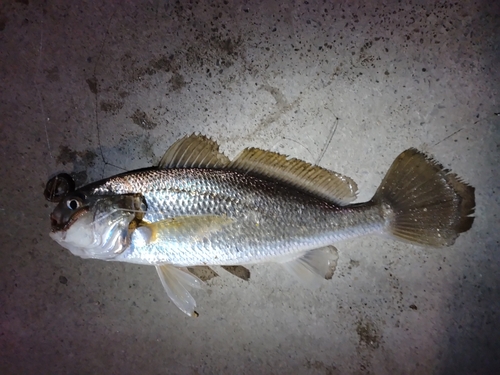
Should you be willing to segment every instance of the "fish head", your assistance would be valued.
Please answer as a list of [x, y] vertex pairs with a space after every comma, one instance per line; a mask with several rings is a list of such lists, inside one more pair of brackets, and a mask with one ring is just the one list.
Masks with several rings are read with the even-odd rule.
[[61, 199], [51, 214], [51, 230], [50, 237], [75, 255], [84, 258], [111, 260], [126, 249], [129, 245], [134, 220], [141, 219], [146, 209], [145, 203], [142, 197], [137, 194], [109, 195], [92, 195], [78, 190], [69, 193]]

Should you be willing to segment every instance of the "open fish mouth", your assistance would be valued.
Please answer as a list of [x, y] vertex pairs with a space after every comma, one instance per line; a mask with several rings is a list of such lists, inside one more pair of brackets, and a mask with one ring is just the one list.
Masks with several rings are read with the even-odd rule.
[[134, 221], [136, 213], [120, 208], [109, 211], [103, 211], [98, 207], [83, 207], [75, 213], [67, 223], [61, 226], [57, 222], [50, 234], [51, 238], [70, 251], [75, 255], [85, 258], [111, 259], [120, 254], [130, 245], [130, 226]]
[[60, 218], [54, 212], [50, 214], [51, 226], [51, 231], [54, 232], [61, 231], [65, 231], [69, 229], [76, 221], [84, 215], [88, 213], [89, 213], [89, 207], [83, 207], [72, 215], [70, 219], [70, 220], [65, 223], [63, 221], [61, 224]]

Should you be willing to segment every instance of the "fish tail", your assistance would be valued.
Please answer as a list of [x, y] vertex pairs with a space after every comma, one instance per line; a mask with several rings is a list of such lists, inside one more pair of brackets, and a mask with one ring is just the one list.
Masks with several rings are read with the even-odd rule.
[[456, 175], [452, 173], [433, 159], [413, 148], [405, 151], [396, 158], [377, 191], [373, 199], [374, 203], [381, 205], [386, 221], [386, 228], [390, 234], [399, 239], [418, 244], [439, 247], [452, 245], [460, 233], [464, 232], [471, 228], [474, 218], [475, 196], [473, 187], [465, 183]]

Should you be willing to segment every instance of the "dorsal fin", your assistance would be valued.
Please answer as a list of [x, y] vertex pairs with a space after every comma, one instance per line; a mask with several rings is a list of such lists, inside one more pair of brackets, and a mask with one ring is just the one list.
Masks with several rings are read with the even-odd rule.
[[329, 201], [341, 205], [345, 205], [356, 199], [357, 186], [355, 182], [348, 177], [339, 174], [294, 158], [289, 159], [284, 155], [255, 148], [247, 148], [241, 152], [239, 156], [230, 164], [228, 168], [247, 174], [266, 177], [270, 179], [277, 180], [305, 191]]
[[160, 168], [201, 168], [214, 169], [227, 167], [230, 161], [225, 155], [220, 152], [218, 144], [214, 141], [202, 135], [192, 134], [177, 141], [169, 148], [161, 160], [158, 166]]

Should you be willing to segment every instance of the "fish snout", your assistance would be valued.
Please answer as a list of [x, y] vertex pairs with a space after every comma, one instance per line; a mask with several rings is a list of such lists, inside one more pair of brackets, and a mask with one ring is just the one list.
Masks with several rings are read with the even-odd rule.
[[57, 231], [62, 229], [64, 225], [63, 224], [61, 219], [61, 215], [58, 215], [54, 210], [50, 215], [50, 219], [51, 227], [52, 231]]

